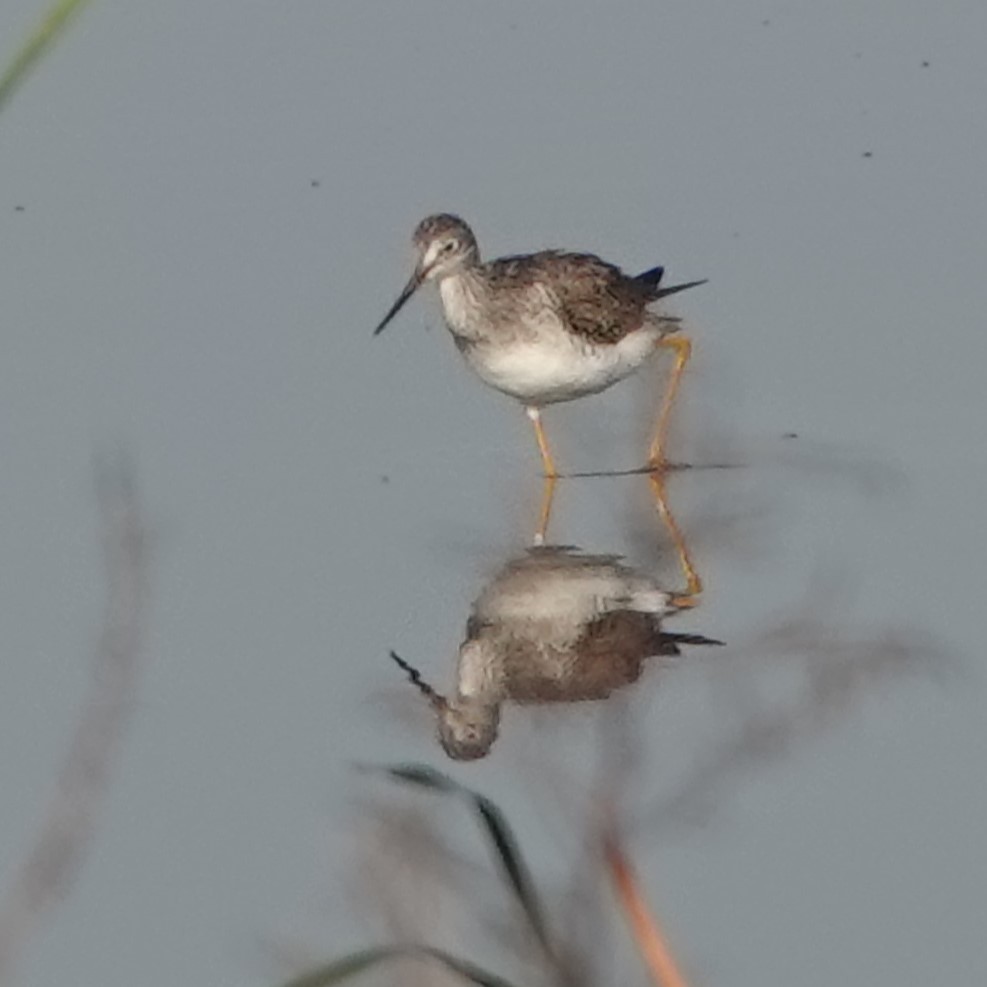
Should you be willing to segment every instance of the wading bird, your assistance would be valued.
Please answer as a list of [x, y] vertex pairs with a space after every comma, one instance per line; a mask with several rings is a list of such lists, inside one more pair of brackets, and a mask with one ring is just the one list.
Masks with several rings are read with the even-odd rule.
[[669, 295], [706, 283], [702, 280], [662, 288], [662, 266], [632, 277], [594, 255], [551, 250], [482, 262], [474, 233], [461, 218], [445, 213], [424, 218], [412, 235], [418, 259], [410, 280], [374, 332], [379, 334], [423, 283], [436, 282], [447, 326], [467, 363], [488, 385], [522, 402], [533, 424], [546, 476], [558, 476], [541, 421], [541, 407], [600, 392], [632, 373], [660, 347], [673, 348], [676, 359], [663, 398], [649, 454], [649, 467], [658, 471], [665, 465], [664, 446], [669, 414], [691, 349], [690, 340], [680, 332], [680, 321], [655, 304]]

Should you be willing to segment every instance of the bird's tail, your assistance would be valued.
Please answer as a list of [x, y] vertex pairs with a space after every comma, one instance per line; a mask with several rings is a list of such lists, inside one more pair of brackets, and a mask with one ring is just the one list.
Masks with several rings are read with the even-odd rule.
[[708, 283], [708, 279], [703, 279], [663, 288], [656, 288], [653, 292], [653, 300], [655, 300]]

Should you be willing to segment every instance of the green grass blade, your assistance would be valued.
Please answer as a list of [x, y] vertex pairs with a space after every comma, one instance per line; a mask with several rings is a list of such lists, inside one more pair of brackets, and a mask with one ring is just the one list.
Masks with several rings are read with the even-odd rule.
[[80, 10], [89, 0], [58, 0], [49, 10], [33, 33], [27, 40], [0, 76], [0, 111], [30, 70], [48, 51], [65, 29], [71, 17]]
[[424, 764], [403, 764], [383, 767], [375, 770], [381, 770], [396, 780], [432, 790], [450, 794], [464, 794], [470, 791], [445, 774]]
[[281, 987], [331, 987], [363, 972], [374, 965], [399, 957], [424, 956], [436, 961], [461, 977], [467, 982], [475, 984], [479, 987], [514, 987], [511, 983], [466, 960], [461, 959], [441, 950], [425, 946], [411, 945], [373, 948], [349, 954], [288, 981]]
[[441, 963], [468, 982], [475, 984], [479, 987], [514, 987], [511, 983], [498, 976], [490, 973], [469, 961], [458, 958], [440, 950], [428, 947], [421, 947], [419, 951]]
[[475, 807], [485, 827], [503, 868], [507, 879], [522, 906], [539, 941], [545, 949], [551, 952], [548, 932], [536, 891], [531, 877], [509, 825], [500, 809], [489, 798], [470, 791]]
[[295, 977], [281, 986], [284, 987], [330, 987], [362, 972], [366, 969], [381, 962], [402, 954], [403, 950], [399, 947], [381, 947], [351, 953], [329, 963]]
[[484, 828], [505, 876], [541, 945], [549, 955], [553, 955], [549, 933], [534, 885], [512, 830], [501, 810], [488, 798], [460, 784], [444, 774], [426, 765], [407, 764], [387, 767], [382, 769], [394, 779], [445, 794], [453, 794], [466, 799], [471, 803]]

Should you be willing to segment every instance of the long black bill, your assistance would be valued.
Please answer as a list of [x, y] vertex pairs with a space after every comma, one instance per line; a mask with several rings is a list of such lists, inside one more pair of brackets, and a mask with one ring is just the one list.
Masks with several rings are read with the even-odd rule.
[[424, 280], [424, 276], [422, 271], [416, 267], [414, 272], [406, 285], [386, 315], [374, 331], [374, 335], [380, 334], [383, 330], [415, 292]]
[[708, 279], [704, 279], [667, 287], [656, 289], [653, 295], [654, 300], [662, 298], [695, 287], [708, 283]]

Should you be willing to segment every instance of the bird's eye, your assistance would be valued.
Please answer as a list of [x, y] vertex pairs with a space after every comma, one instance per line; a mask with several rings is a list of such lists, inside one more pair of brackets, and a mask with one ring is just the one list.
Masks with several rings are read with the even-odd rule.
[[456, 245], [456, 241], [447, 241], [441, 248], [443, 253], [450, 253], [454, 249]]

